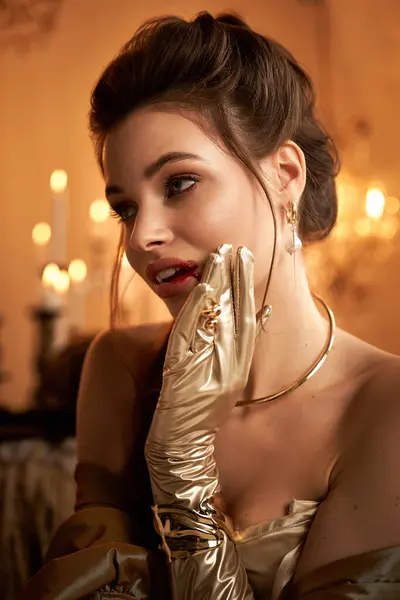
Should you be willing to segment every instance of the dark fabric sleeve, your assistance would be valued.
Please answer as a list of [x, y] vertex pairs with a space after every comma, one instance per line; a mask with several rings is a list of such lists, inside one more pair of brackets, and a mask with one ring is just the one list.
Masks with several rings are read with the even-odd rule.
[[164, 556], [157, 550], [151, 550], [133, 544], [130, 535], [130, 520], [128, 514], [118, 509], [107, 507], [92, 507], [75, 512], [58, 530], [52, 542], [48, 555], [48, 562], [27, 584], [17, 600], [74, 600], [91, 598], [100, 600], [104, 599], [166, 600], [170, 599], [167, 569]]

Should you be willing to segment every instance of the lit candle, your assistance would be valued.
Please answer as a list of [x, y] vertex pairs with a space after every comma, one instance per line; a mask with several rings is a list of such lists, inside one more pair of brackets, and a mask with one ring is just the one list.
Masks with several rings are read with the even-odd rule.
[[60, 269], [58, 276], [55, 280], [53, 285], [55, 291], [61, 298], [65, 298], [70, 286], [70, 281], [68, 272], [64, 269]]
[[32, 233], [32, 239], [34, 244], [35, 250], [36, 264], [41, 273], [47, 261], [46, 252], [48, 244], [51, 238], [51, 229], [48, 223], [39, 223], [34, 226]]
[[381, 189], [371, 187], [373, 188], [369, 188], [366, 194], [366, 198], [365, 209], [368, 217], [374, 220], [379, 220], [382, 216], [384, 211], [385, 205], [385, 195]]
[[59, 266], [55, 263], [50, 263], [45, 266], [43, 271], [42, 278], [42, 307], [51, 310], [56, 310], [58, 311], [61, 307], [61, 299], [60, 295], [56, 292], [55, 287], [55, 283], [60, 274]]
[[85, 310], [86, 288], [87, 267], [84, 261], [80, 259], [74, 259], [70, 264], [68, 270], [71, 286], [69, 291], [68, 316], [70, 326], [73, 331], [79, 333], [83, 331], [85, 326]]
[[53, 193], [52, 210], [52, 218], [51, 227], [52, 231], [51, 242], [51, 254], [50, 259], [57, 264], [62, 265], [66, 263], [67, 249], [67, 229], [68, 207], [68, 197], [67, 186], [68, 180], [67, 173], [62, 170], [54, 170], [50, 179], [50, 186]]
[[97, 199], [92, 202], [89, 209], [90, 219], [90, 226], [89, 230], [90, 244], [90, 261], [91, 283], [100, 287], [105, 285], [108, 272], [110, 257], [108, 252], [112, 235], [112, 228], [111, 223], [112, 219], [109, 218], [109, 205], [107, 201], [103, 199]]
[[65, 301], [70, 285], [69, 273], [64, 269], [60, 269], [56, 263], [49, 263], [43, 271], [42, 281], [43, 285], [43, 297], [42, 306], [59, 314], [54, 322], [53, 343], [53, 348], [56, 349], [62, 348], [67, 343], [68, 339], [69, 329], [68, 320], [65, 313]]
[[32, 230], [32, 238], [34, 246], [35, 273], [36, 277], [35, 282], [37, 282], [35, 286], [37, 291], [36, 293], [38, 302], [42, 300], [43, 291], [42, 282], [42, 273], [48, 259], [48, 246], [51, 236], [51, 227], [46, 223], [37, 223]]
[[53, 283], [54, 290], [58, 297], [61, 309], [59, 315], [54, 324], [54, 331], [53, 346], [55, 350], [61, 349], [67, 344], [69, 335], [69, 325], [67, 316], [65, 312], [66, 300], [67, 294], [70, 286], [70, 282], [68, 272], [64, 269], [60, 269], [58, 274]]
[[108, 202], [104, 199], [97, 199], [91, 203], [90, 210], [89, 210], [91, 222], [91, 234], [93, 238], [102, 239], [107, 239], [109, 236], [109, 230], [108, 226], [109, 218], [109, 207]]

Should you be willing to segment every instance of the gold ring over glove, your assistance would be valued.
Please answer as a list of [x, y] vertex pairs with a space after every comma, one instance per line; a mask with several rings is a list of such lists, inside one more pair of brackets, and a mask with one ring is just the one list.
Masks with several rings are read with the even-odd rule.
[[217, 547], [222, 544], [224, 537], [223, 531], [228, 532], [222, 518], [218, 519], [214, 514], [215, 511], [202, 512], [172, 505], [157, 505], [152, 507], [155, 519], [155, 528], [161, 538], [162, 542], [161, 546], [170, 561], [180, 558], [185, 558]]
[[221, 314], [222, 310], [220, 305], [214, 302], [212, 302], [209, 307], [206, 308], [201, 311], [201, 315], [205, 318], [205, 327], [210, 333], [214, 332], [215, 327], [218, 323], [218, 319]]

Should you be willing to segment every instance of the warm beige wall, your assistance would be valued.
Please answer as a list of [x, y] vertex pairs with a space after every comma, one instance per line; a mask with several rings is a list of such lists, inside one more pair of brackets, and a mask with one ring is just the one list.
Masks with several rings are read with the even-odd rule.
[[[342, 153], [343, 164], [355, 173], [360, 168], [351, 152], [352, 142], [356, 141], [353, 124], [356, 118], [366, 119], [372, 128], [370, 142], [370, 166], [361, 175], [372, 180], [381, 180], [386, 185], [388, 194], [400, 196], [399, 146], [400, 132], [399, 106], [400, 102], [400, 38], [398, 25], [400, 17], [400, 3], [396, 0], [326, 0], [330, 7], [333, 49], [332, 54], [332, 77], [330, 82], [325, 82], [330, 91], [330, 102], [336, 134], [348, 151]], [[398, 310], [400, 303], [400, 259], [398, 234], [394, 254], [382, 267], [373, 271], [373, 277], [364, 303], [359, 304], [351, 296], [345, 306], [337, 309], [339, 323], [356, 335], [389, 351], [400, 354], [400, 320]], [[373, 264], [374, 256], [365, 255], [364, 260]]]
[[[4, 331], [5, 361], [14, 374], [11, 383], [2, 391], [7, 403], [22, 407], [28, 402], [31, 378], [32, 325], [29, 318], [29, 307], [34, 299], [35, 274], [30, 235], [36, 221], [50, 219], [49, 175], [54, 168], [65, 168], [69, 174], [71, 199], [68, 239], [70, 257], [87, 255], [87, 234], [86, 225], [88, 206], [93, 199], [103, 195], [103, 185], [96, 166], [87, 134], [86, 117], [90, 90], [100, 70], [145, 18], [168, 12], [189, 16], [203, 9], [214, 11], [230, 8], [239, 12], [253, 25], [287, 45], [315, 76], [318, 83], [323, 81], [318, 65], [315, 9], [311, 2], [292, 0], [255, 0], [251, 2], [231, 0], [228, 5], [221, 0], [176, 0], [167, 4], [157, 0], [150, 0], [143, 4], [125, 0], [65, 0], [55, 31], [47, 39], [21, 55], [6, 50], [0, 58], [0, 153], [1, 159], [0, 202], [0, 311], [5, 313], [6, 323]], [[369, 102], [368, 93], [378, 89], [388, 68], [368, 58], [368, 68], [359, 72], [360, 60], [365, 63], [364, 53], [375, 31], [375, 17], [360, 9], [365, 0], [336, 0], [333, 18], [338, 30], [334, 33], [341, 45], [342, 52], [336, 59], [334, 77], [336, 82], [344, 58], [350, 61], [344, 72], [347, 89], [341, 92], [335, 84], [335, 101], [338, 107], [337, 114], [345, 123], [351, 114], [361, 108], [378, 115], [380, 119], [376, 132], [379, 149], [374, 157], [381, 168], [386, 170], [391, 178], [399, 184], [392, 144], [386, 154], [382, 152], [389, 134], [399, 139], [399, 131], [386, 119], [395, 102]], [[400, 343], [388, 341], [388, 331], [396, 331], [388, 324], [396, 318], [396, 301], [400, 293], [393, 288], [395, 278], [390, 276], [390, 286], [384, 287], [388, 304], [383, 312], [380, 308], [371, 313], [372, 324], [350, 322], [366, 337], [400, 352]], [[106, 324], [105, 307], [91, 303], [90, 326], [97, 327]], [[389, 77], [391, 88], [382, 89], [382, 94], [388, 94], [400, 100], [399, 84]], [[396, 35], [395, 24], [399, 19], [385, 20], [384, 27], [390, 26], [392, 38]], [[379, 34], [379, 44], [388, 43], [383, 29]], [[383, 2], [369, 0], [377, 11]], [[386, 112], [384, 126], [380, 111], [383, 106]]]

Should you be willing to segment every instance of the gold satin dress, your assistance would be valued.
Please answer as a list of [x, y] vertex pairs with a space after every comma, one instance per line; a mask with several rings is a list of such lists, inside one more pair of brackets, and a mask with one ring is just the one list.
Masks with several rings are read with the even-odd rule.
[[[77, 511], [58, 531], [53, 541], [50, 560], [28, 584], [18, 600], [171, 600], [165, 556], [159, 551], [133, 545], [129, 538], [129, 516], [123, 511], [110, 507], [93, 507]], [[256, 525], [236, 534], [235, 539], [240, 557], [245, 567], [256, 600], [400, 600], [400, 547], [388, 548], [341, 559], [323, 567], [308, 575], [294, 587], [290, 583], [300, 553], [318, 506], [315, 502], [294, 500], [287, 515], [261, 525]], [[211, 594], [209, 600], [226, 600]]]
[[282, 591], [291, 579], [294, 573], [301, 550], [319, 504], [313, 501], [299, 500], [293, 500], [286, 515], [263, 524], [254, 525], [234, 534], [234, 540], [244, 566], [256, 600], [277, 600], [282, 597]]
[[[116, 594], [116, 598], [134, 598], [138, 600], [163, 600], [169, 598], [167, 573], [164, 568], [165, 556], [160, 552], [129, 544], [129, 516], [121, 510], [109, 507], [94, 507], [77, 511], [59, 530], [53, 541], [51, 552], [53, 558], [29, 584], [20, 599], [27, 600], [77, 600], [98, 593], [94, 598], [113, 598], [105, 594]], [[286, 516], [235, 533], [234, 538], [240, 557], [246, 569], [255, 600], [277, 600], [283, 597], [282, 592], [294, 573], [300, 551], [318, 506], [317, 502], [293, 500]]]

